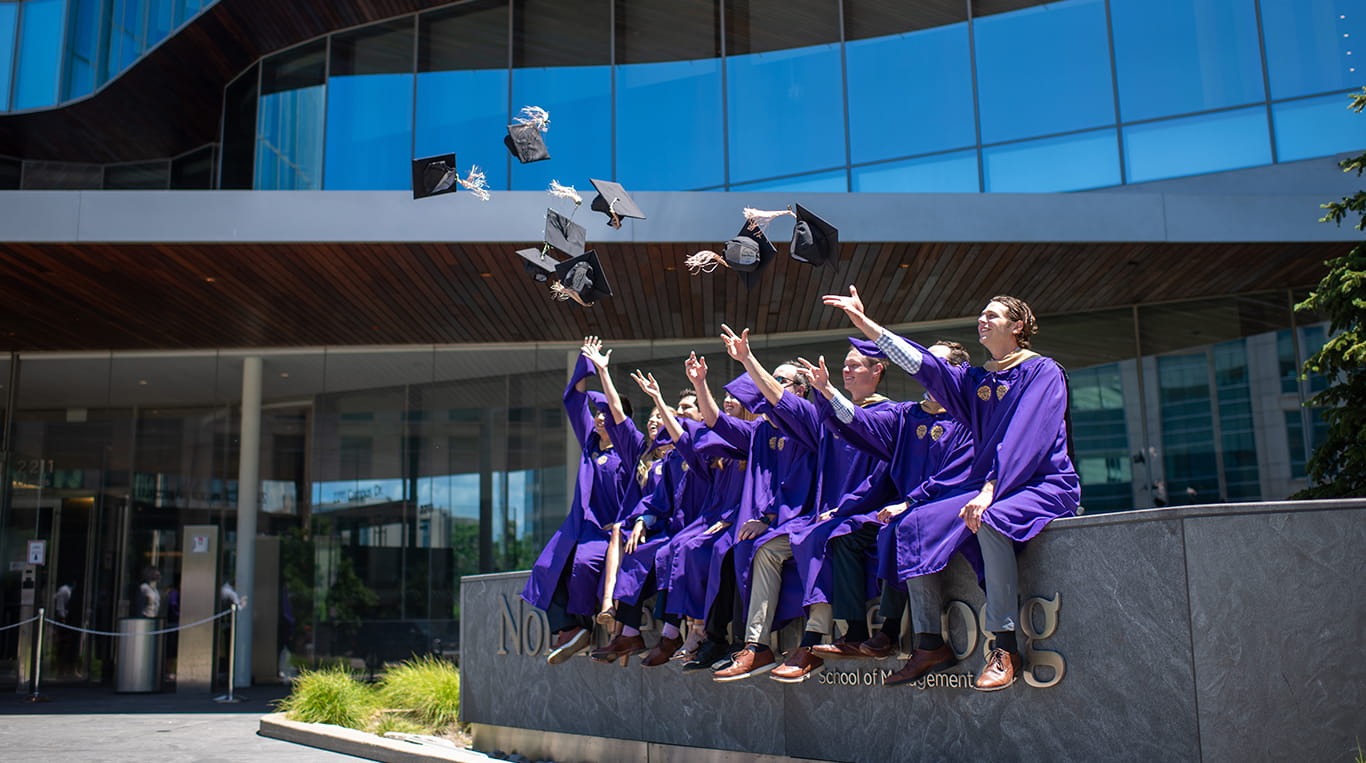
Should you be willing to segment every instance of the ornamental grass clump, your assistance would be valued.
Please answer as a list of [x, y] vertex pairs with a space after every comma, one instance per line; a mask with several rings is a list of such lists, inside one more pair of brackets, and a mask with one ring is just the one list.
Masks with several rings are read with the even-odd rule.
[[436, 657], [427, 656], [414, 658], [389, 669], [380, 680], [379, 694], [384, 707], [409, 710], [417, 720], [433, 729], [442, 729], [456, 725], [459, 719], [460, 691], [460, 678], [457, 668], [451, 663]]
[[314, 723], [326, 723], [360, 730], [364, 730], [379, 706], [376, 692], [369, 686], [359, 681], [348, 671], [338, 668], [329, 668], [321, 670], [303, 671], [294, 679], [291, 694], [277, 704], [290, 720]]

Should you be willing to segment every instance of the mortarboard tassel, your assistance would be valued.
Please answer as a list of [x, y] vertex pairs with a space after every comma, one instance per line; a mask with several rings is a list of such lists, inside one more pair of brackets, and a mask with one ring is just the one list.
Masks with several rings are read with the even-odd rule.
[[582, 199], [580, 195], [573, 186], [566, 186], [559, 184], [557, 180], [552, 180], [548, 190], [551, 195], [560, 198], [571, 199], [578, 208], [582, 203]]
[[484, 173], [475, 165], [471, 165], [467, 178], [463, 179], [456, 177], [456, 182], [463, 188], [467, 190], [483, 201], [488, 201], [491, 195], [487, 189], [487, 181]]
[[585, 301], [578, 293], [564, 286], [560, 281], [556, 281], [550, 286], [550, 290], [555, 299], [561, 301], [565, 301], [572, 300], [584, 307], [590, 307], [595, 303]]
[[520, 112], [520, 116], [515, 117], [516, 121], [521, 124], [534, 124], [542, 132], [547, 132], [549, 128], [550, 119], [547, 111], [539, 107], [531, 106], [524, 106]]
[[780, 216], [796, 216], [791, 210], [769, 211], [760, 210], [746, 207], [743, 211], [744, 216], [756, 227], [762, 232], [774, 219]]
[[719, 266], [729, 267], [722, 256], [713, 251], [702, 250], [684, 259], [684, 264], [692, 274], [703, 273], [710, 273]]

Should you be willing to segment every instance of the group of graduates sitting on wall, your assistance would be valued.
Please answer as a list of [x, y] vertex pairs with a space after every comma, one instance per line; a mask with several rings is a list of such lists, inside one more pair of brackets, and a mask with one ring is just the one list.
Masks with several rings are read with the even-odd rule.
[[[842, 392], [836, 389], [824, 359], [784, 361], [770, 372], [752, 354], [747, 333], [722, 327], [726, 352], [746, 370], [727, 385], [720, 406], [711, 390], [705, 358], [691, 353], [683, 367], [691, 388], [667, 402], [653, 375], [631, 374], [655, 406], [645, 434], [638, 430], [609, 373], [610, 355], [598, 337], [586, 337], [563, 401], [582, 454], [568, 517], [538, 557], [522, 597], [545, 612], [554, 638], [548, 661], [558, 665], [589, 646], [594, 621], [620, 628], [606, 645], [589, 653], [594, 660], [614, 662], [648, 650], [640, 632], [644, 603], [653, 597], [663, 633], [641, 661], [647, 668], [682, 659], [684, 672], [710, 670], [715, 681], [734, 681], [765, 673], [774, 680], [799, 683], [820, 670], [828, 658], [887, 658], [900, 653], [903, 613], [909, 611], [914, 643], [907, 663], [883, 682], [902, 685], [957, 662], [941, 628], [943, 570], [959, 552], [975, 568], [986, 591], [984, 627], [995, 640], [975, 687], [987, 692], [1011, 686], [1024, 669], [1018, 630], [1017, 551], [1053, 519], [1077, 513], [1081, 488], [1067, 449], [1065, 373], [1056, 362], [1029, 349], [1038, 325], [1027, 303], [1010, 296], [993, 297], [977, 319], [978, 338], [991, 360], [974, 368], [963, 345], [941, 341], [927, 348], [884, 329], [868, 317], [854, 286], [848, 294], [824, 296], [825, 305], [842, 310], [866, 339], [853, 338], [842, 367]], [[911, 375], [928, 391], [921, 401], [894, 403], [876, 392], [892, 363]], [[775, 624], [806, 616], [802, 641], [779, 662], [768, 642]], [[880, 596], [883, 625], [871, 634], [865, 617], [868, 599]], [[603, 392], [588, 391], [588, 377], [597, 375]], [[847, 627], [832, 641], [837, 619]]]

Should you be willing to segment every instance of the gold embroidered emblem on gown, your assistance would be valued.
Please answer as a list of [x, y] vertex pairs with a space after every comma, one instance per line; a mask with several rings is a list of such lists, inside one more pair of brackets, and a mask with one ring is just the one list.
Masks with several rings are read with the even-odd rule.
[[945, 431], [941, 424], [936, 424], [930, 431], [931, 440], [937, 441], [943, 435]]
[[916, 435], [918, 439], [923, 439], [927, 433], [927, 429], [926, 425], [922, 424], [917, 427], [916, 431]]
[[977, 395], [981, 401], [989, 401], [991, 397], [991, 391], [990, 386], [985, 384], [977, 389]]

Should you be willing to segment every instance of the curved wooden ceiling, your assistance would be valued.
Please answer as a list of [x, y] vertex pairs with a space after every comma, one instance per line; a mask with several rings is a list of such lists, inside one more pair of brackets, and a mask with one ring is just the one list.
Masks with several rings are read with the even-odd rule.
[[781, 256], [751, 293], [728, 271], [690, 276], [680, 263], [702, 244], [598, 245], [615, 295], [588, 309], [551, 299], [545, 286], [527, 277], [514, 250], [535, 244], [359, 243], [268, 244], [0, 244], [0, 350], [110, 350], [484, 343], [575, 340], [589, 333], [612, 337], [614, 341], [713, 336], [723, 322], [765, 333], [840, 329], [844, 318], [819, 305], [820, 295], [846, 288], [853, 273], [871, 316], [890, 324], [973, 317], [990, 294], [1011, 293], [1026, 298], [1041, 316], [1314, 285], [1323, 274], [1323, 261], [1344, 251], [1344, 243], [1321, 243], [1137, 243], [1115, 244], [1001, 243], [868, 243], [843, 245], [839, 267], [819, 270]]

